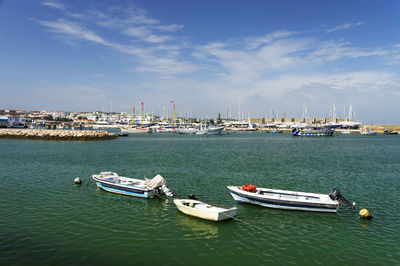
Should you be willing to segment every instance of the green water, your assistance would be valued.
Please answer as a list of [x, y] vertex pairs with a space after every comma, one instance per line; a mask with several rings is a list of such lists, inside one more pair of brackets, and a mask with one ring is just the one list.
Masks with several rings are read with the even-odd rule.
[[[0, 265], [108, 265], [112, 264], [131, 265], [226, 265], [285, 265], [294, 264], [395, 265], [400, 263], [399, 227], [400, 211], [398, 207], [400, 200], [400, 136], [367, 136], [353, 135], [318, 138], [293, 137], [288, 134], [269, 134], [252, 132], [217, 136], [203, 136], [160, 134], [137, 136], [97, 142], [60, 142], [0, 139], [0, 178], [1, 184], [0, 207]], [[194, 193], [199, 199], [238, 207], [238, 219], [218, 223], [196, 219], [178, 212], [171, 199], [140, 199], [112, 194], [98, 189], [93, 181], [86, 185], [90, 175], [101, 171], [112, 171], [125, 176], [140, 178], [161, 174], [178, 198]], [[328, 214], [279, 210], [235, 203], [227, 190], [226, 185], [254, 184], [263, 187], [321, 193], [328, 193], [333, 186], [339, 188], [344, 196], [358, 205], [357, 211], [349, 211], [342, 205], [337, 214]], [[369, 209], [375, 218], [369, 221], [360, 220], [358, 214], [360, 207]], [[84, 185], [77, 186], [72, 182], [77, 175], [83, 179]]]

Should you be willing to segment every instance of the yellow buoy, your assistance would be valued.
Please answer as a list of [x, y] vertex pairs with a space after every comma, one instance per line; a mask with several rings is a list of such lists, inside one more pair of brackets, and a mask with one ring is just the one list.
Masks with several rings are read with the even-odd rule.
[[359, 212], [360, 218], [365, 218], [369, 219], [373, 217], [371, 216], [370, 212], [366, 209], [361, 209]]

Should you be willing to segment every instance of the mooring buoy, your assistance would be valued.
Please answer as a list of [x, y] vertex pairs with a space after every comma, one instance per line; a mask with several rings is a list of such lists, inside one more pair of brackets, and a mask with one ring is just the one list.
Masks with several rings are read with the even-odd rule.
[[361, 209], [359, 212], [360, 218], [367, 219], [372, 219], [372, 215], [370, 213], [367, 209]]
[[78, 177], [77, 176], [74, 180], [75, 184], [82, 184], [82, 180]]

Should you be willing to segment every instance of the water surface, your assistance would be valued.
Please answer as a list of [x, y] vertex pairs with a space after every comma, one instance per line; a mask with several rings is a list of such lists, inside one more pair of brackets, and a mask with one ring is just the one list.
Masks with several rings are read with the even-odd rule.
[[[84, 265], [134, 264], [139, 265], [179, 265], [230, 264], [235, 265], [342, 264], [353, 265], [400, 264], [400, 256], [398, 223], [400, 216], [398, 209], [400, 182], [400, 136], [394, 135], [364, 136], [352, 135], [317, 138], [292, 137], [288, 134], [270, 134], [251, 132], [217, 136], [202, 136], [163, 134], [151, 134], [98, 142], [44, 141], [0, 139], [0, 180], [2, 185], [0, 201], [0, 265], [50, 264], [65, 265], [77, 264]], [[194, 193], [199, 199], [238, 207], [237, 219], [218, 223], [196, 219], [178, 212], [171, 199], [140, 199], [112, 194], [98, 189], [93, 182], [88, 182], [90, 175], [102, 171], [112, 171], [122, 175], [138, 178], [150, 177], [161, 174], [179, 198]], [[348, 211], [343, 205], [337, 214], [330, 214], [277, 210], [235, 203], [225, 186], [252, 184], [263, 187], [320, 193], [328, 193], [332, 187], [339, 188], [345, 197], [357, 203], [357, 211]], [[360, 220], [358, 214], [359, 207], [369, 209], [375, 218], [369, 221]], [[80, 186], [74, 185], [73, 181], [78, 175], [85, 183]]]

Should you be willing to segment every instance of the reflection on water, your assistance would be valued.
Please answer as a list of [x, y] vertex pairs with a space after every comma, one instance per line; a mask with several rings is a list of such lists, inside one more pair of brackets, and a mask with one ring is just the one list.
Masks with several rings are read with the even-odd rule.
[[185, 239], [189, 240], [191, 239], [195, 239], [202, 238], [207, 239], [214, 238], [218, 236], [218, 226], [213, 223], [218, 223], [216, 222], [202, 220], [198, 218], [194, 217], [190, 217], [186, 215], [181, 213], [177, 210], [177, 214], [175, 218], [175, 220], [178, 226], [184, 226], [192, 230], [190, 231], [192, 232], [187, 232], [185, 235]]

